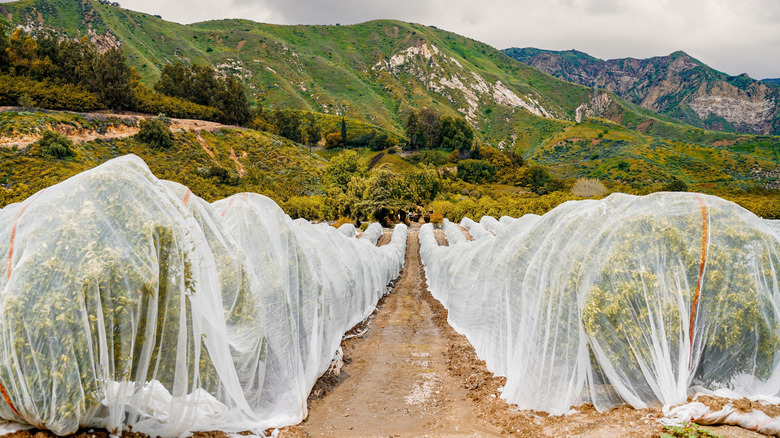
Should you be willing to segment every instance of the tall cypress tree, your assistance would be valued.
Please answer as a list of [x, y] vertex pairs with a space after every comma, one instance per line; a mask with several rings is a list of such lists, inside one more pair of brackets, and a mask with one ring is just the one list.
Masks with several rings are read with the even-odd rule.
[[342, 143], [343, 141], [344, 148], [346, 148], [347, 138], [347, 131], [345, 119], [345, 116], [342, 116], [341, 129]]

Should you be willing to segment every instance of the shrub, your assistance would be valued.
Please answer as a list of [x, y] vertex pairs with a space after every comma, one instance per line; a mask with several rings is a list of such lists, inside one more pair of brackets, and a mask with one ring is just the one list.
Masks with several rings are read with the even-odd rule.
[[478, 184], [486, 182], [491, 182], [494, 180], [497, 170], [495, 167], [486, 161], [482, 160], [470, 160], [464, 160], [458, 163], [457, 177], [462, 180], [469, 183]]
[[430, 223], [434, 224], [437, 228], [440, 226], [444, 219], [442, 214], [437, 212], [434, 212], [430, 217]]
[[344, 143], [341, 134], [337, 133], [331, 133], [326, 135], [325, 141], [325, 145], [326, 149], [331, 149], [344, 146]]
[[448, 153], [443, 151], [435, 150], [424, 150], [420, 152], [412, 155], [408, 159], [408, 161], [414, 164], [424, 164], [438, 166], [446, 164], [448, 161]]
[[65, 136], [50, 130], [44, 131], [42, 138], [36, 143], [39, 145], [41, 154], [47, 156], [58, 159], [70, 157], [75, 155], [75, 152], [70, 148], [73, 144], [72, 141]]
[[23, 94], [19, 97], [19, 106], [26, 110], [29, 109], [35, 108], [37, 106], [37, 102], [28, 95], [27, 93]]
[[154, 148], [165, 149], [170, 148], [173, 144], [173, 138], [171, 133], [167, 126], [161, 121], [157, 119], [147, 119], [140, 122], [140, 131], [134, 136], [137, 140]]
[[576, 196], [585, 198], [600, 197], [604, 196], [607, 192], [606, 186], [597, 179], [593, 178], [579, 178], [571, 190], [571, 193]]
[[688, 191], [687, 185], [683, 182], [675, 178], [672, 181], [666, 184], [662, 187], [662, 191], [679, 192], [683, 192]]
[[164, 113], [159, 113], [155, 118], [155, 120], [159, 120], [161, 122], [166, 126], [171, 126], [172, 122], [171, 118], [169, 117]]
[[137, 87], [134, 91], [134, 110], [148, 114], [158, 114], [163, 113], [170, 117], [218, 121], [222, 119], [222, 115], [220, 111], [215, 108], [207, 106], [199, 105], [183, 99], [152, 92], [144, 87]]
[[208, 170], [205, 175], [208, 178], [217, 178], [221, 183], [225, 184], [229, 184], [232, 180], [232, 176], [230, 172], [226, 169], [222, 167], [216, 165], [212, 165]]
[[370, 224], [369, 222], [362, 222], [359, 228], [362, 232], [365, 232]]
[[20, 104], [24, 104], [41, 108], [78, 111], [87, 111], [103, 108], [97, 95], [88, 91], [80, 86], [58, 83], [47, 80], [39, 81], [27, 77], [4, 75], [0, 75], [0, 105], [14, 106]]
[[324, 216], [322, 212], [324, 199], [323, 196], [318, 195], [314, 196], [294, 196], [282, 205], [285, 212], [292, 218], [303, 218], [309, 220], [321, 220]]
[[350, 218], [346, 217], [341, 217], [332, 225], [336, 228], [338, 228], [345, 224], [349, 223], [350, 224], [354, 224], [354, 223]]

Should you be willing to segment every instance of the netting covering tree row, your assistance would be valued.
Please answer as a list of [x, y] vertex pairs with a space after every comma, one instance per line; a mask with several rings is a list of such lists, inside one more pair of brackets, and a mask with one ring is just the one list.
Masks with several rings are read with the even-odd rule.
[[243, 431], [294, 424], [306, 417], [306, 397], [318, 377], [326, 371], [344, 333], [371, 313], [392, 279], [400, 273], [406, 246], [406, 226], [397, 226], [389, 244], [379, 247], [374, 244], [381, 233], [375, 226], [369, 239], [353, 239], [332, 227], [291, 220], [270, 198], [244, 192], [210, 205], [179, 184], [156, 179], [139, 157], [129, 156], [113, 160], [0, 210], [0, 391], [0, 417], [67, 434], [82, 426], [104, 427], [116, 433], [124, 427], [153, 436], [176, 436], [199, 430]]
[[[424, 225], [420, 233], [421, 255], [431, 292], [449, 311], [449, 323], [467, 337], [491, 371], [508, 378], [502, 397], [524, 409], [537, 409], [561, 415], [575, 405], [591, 402], [601, 411], [626, 402], [634, 407], [685, 402], [690, 389], [696, 386], [712, 389], [727, 387], [743, 395], [776, 395], [780, 390], [780, 234], [774, 221], [765, 221], [733, 203], [711, 196], [686, 193], [659, 193], [643, 197], [615, 194], [603, 200], [568, 201], [544, 216], [529, 215], [516, 219], [481, 219], [494, 236], [477, 231], [483, 237], [470, 242], [456, 235], [453, 224], [445, 224], [449, 246], [438, 246], [432, 226]], [[472, 228], [477, 224], [467, 220], [463, 225]]]

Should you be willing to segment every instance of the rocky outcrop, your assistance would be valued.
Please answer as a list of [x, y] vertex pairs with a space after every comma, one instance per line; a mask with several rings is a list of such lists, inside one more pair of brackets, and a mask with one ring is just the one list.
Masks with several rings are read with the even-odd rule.
[[505, 53], [524, 63], [554, 76], [583, 85], [606, 89], [624, 98], [647, 109], [668, 115], [690, 124], [708, 129], [737, 131], [756, 134], [780, 134], [780, 88], [771, 83], [753, 80], [746, 75], [732, 77], [711, 68], [681, 51], [668, 56], [645, 59], [626, 58], [603, 61], [576, 51], [557, 52], [534, 49], [506, 49]]
[[421, 40], [416, 43], [396, 53], [388, 59], [381, 60], [371, 68], [375, 71], [385, 71], [397, 75], [402, 72], [413, 76], [425, 84], [428, 89], [440, 94], [457, 106], [459, 111], [473, 124], [478, 122], [478, 111], [481, 105], [495, 103], [514, 108], [523, 108], [535, 115], [543, 117], [555, 117], [534, 96], [528, 95], [521, 96], [498, 80], [491, 82], [478, 73], [466, 68], [455, 58], [444, 53], [436, 46]]

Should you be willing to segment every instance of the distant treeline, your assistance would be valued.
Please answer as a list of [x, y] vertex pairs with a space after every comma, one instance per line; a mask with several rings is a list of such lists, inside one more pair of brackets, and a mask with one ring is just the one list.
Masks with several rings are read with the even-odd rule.
[[134, 69], [128, 66], [121, 48], [111, 48], [101, 54], [85, 37], [78, 41], [62, 38], [53, 32], [46, 32], [31, 36], [20, 29], [15, 29], [9, 38], [4, 29], [0, 33], [0, 104], [53, 109], [84, 111], [101, 109], [130, 110], [153, 114], [163, 113], [172, 117], [212, 120], [228, 124], [245, 125], [252, 118], [249, 104], [243, 86], [233, 77], [222, 78], [211, 67], [194, 65], [186, 68], [180, 64], [165, 66], [160, 80], [152, 91], [140, 82], [140, 77]]

